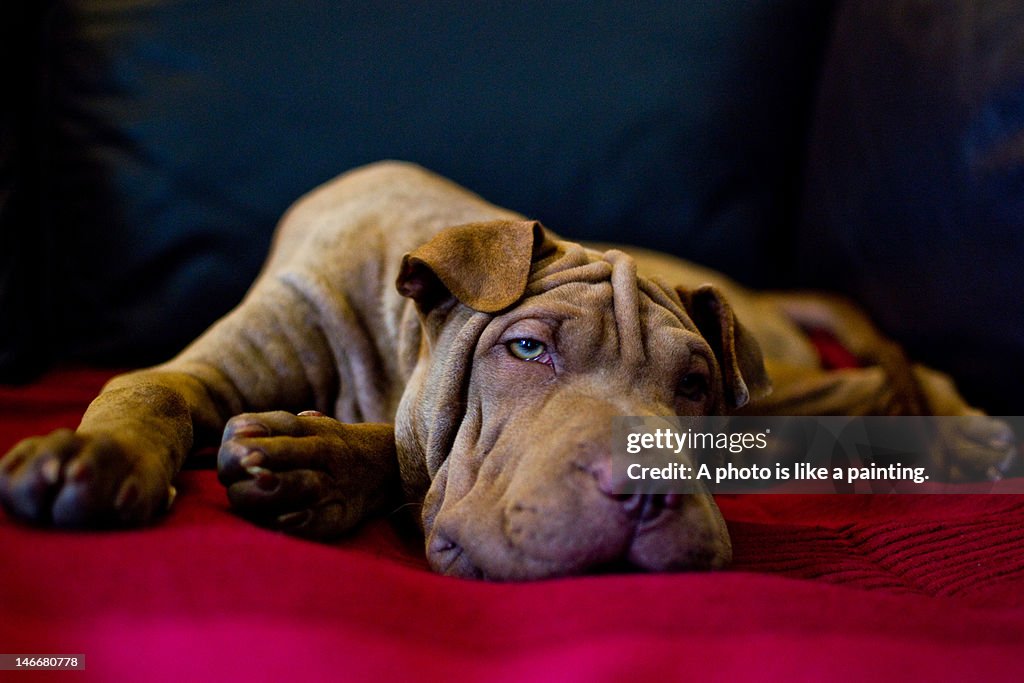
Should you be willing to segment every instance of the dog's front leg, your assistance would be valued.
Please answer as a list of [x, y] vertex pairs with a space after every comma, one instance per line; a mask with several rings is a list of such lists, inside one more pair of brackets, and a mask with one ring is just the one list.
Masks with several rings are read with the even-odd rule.
[[22, 441], [0, 460], [0, 503], [16, 516], [34, 522], [65, 527], [121, 525], [146, 523], [168, 508], [174, 497], [172, 480], [192, 446], [196, 428], [201, 432], [217, 422], [215, 411], [198, 380], [190, 376], [171, 372], [142, 371], [115, 378], [89, 407], [77, 431], [64, 429]]
[[0, 460], [0, 503], [17, 518], [63, 527], [102, 526], [147, 523], [166, 510], [173, 497], [172, 480], [191, 450], [216, 444], [229, 417], [243, 412], [304, 405], [331, 406], [336, 398], [336, 360], [318, 322], [333, 312], [319, 310], [302, 289], [272, 277], [255, 286], [245, 302], [211, 328], [177, 357], [162, 366], [115, 377], [90, 405], [76, 431], [64, 430], [24, 440]]
[[218, 456], [218, 477], [227, 488], [229, 501], [238, 513], [261, 525], [311, 539], [326, 540], [347, 532], [369, 515], [382, 512], [399, 501], [400, 485], [393, 426], [389, 424], [346, 424], [312, 411], [298, 414], [278, 411], [244, 414], [231, 419], [227, 424]]

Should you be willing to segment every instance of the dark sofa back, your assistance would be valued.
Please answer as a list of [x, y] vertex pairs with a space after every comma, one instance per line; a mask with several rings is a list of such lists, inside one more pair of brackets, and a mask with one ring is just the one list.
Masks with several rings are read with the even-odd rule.
[[[0, 111], [0, 380], [21, 377], [60, 358], [133, 365], [166, 359], [238, 300], [260, 265], [277, 218], [297, 196], [346, 169], [386, 157], [413, 160], [573, 237], [638, 243], [702, 261], [754, 286], [811, 285], [848, 291], [917, 357], [955, 374], [973, 401], [999, 413], [1024, 412], [1018, 381], [1024, 368], [1024, 64], [1024, 6], [1016, 0], [861, 0], [839, 3], [816, 0], [724, 0], [717, 2], [387, 2], [146, 0], [53, 0], [0, 4], [4, 80], [13, 96]], [[33, 48], [15, 51], [26, 36]]]
[[39, 36], [33, 79], [22, 82], [14, 130], [20, 151], [2, 160], [20, 196], [0, 198], [9, 278], [0, 297], [0, 373], [9, 378], [30, 367], [30, 356], [105, 360], [121, 364], [155, 361], [170, 355], [238, 300], [262, 261], [275, 220], [297, 196], [346, 169], [385, 157], [412, 160], [450, 177], [497, 203], [519, 210], [572, 237], [635, 242], [685, 255], [731, 272], [752, 285], [776, 284], [790, 269], [801, 156], [831, 3], [814, 0], [728, 0], [720, 2], [486, 2], [378, 3], [260, 0], [241, 2], [59, 0], [20, 18], [26, 32]]
[[807, 284], [842, 289], [863, 304], [888, 334], [901, 341], [914, 357], [953, 374], [967, 397], [995, 414], [1024, 414], [1024, 295], [1024, 4], [1017, 0], [860, 0], [844, 4], [837, 16], [836, 32], [823, 73], [820, 101], [806, 175], [807, 189], [799, 246], [799, 267]]

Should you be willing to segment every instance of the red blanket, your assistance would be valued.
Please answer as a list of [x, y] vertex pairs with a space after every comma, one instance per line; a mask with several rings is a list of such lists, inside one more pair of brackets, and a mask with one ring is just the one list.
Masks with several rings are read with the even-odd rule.
[[[670, 575], [607, 575], [519, 584], [492, 584], [439, 577], [426, 570], [418, 540], [405, 538], [386, 521], [371, 523], [351, 539], [324, 546], [262, 530], [232, 515], [212, 471], [183, 472], [174, 512], [152, 529], [115, 532], [60, 532], [27, 528], [0, 515], [0, 653], [86, 655], [86, 671], [61, 674], [72, 680], [480, 680], [695, 680], [1019, 680], [1024, 652], [1024, 495], [817, 496], [723, 496], [718, 499], [734, 537], [736, 561], [729, 571]], [[30, 387], [0, 389], [0, 453], [22, 436], [74, 424], [109, 372], [63, 370]]]

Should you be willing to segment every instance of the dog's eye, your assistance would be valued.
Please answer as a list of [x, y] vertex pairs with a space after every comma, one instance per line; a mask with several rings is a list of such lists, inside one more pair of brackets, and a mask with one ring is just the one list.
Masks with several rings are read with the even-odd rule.
[[526, 338], [511, 340], [506, 345], [510, 353], [515, 357], [521, 360], [528, 361], [536, 361], [544, 355], [546, 348], [544, 344], [534, 339]]
[[685, 375], [678, 384], [678, 392], [685, 398], [692, 401], [699, 401], [704, 399], [708, 394], [709, 388], [708, 379], [704, 374], [693, 372]]

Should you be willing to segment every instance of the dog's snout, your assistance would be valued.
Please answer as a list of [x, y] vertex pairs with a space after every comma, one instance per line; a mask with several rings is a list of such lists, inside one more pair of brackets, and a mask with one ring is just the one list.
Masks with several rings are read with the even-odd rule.
[[618, 502], [626, 513], [642, 522], [648, 521], [655, 518], [666, 510], [679, 508], [681, 504], [681, 494], [676, 493], [660, 494], [625, 493], [613, 494], [605, 494]]
[[632, 517], [637, 517], [639, 521], [647, 521], [656, 517], [665, 510], [675, 510], [681, 507], [683, 494], [679, 493], [656, 494], [652, 493], [630, 493], [624, 492], [626, 485], [615, 476], [613, 467], [610, 459], [602, 459], [585, 468], [593, 478], [597, 487], [604, 495], [620, 504], [622, 510]]
[[479, 568], [474, 565], [464, 551], [463, 547], [458, 543], [455, 536], [441, 529], [435, 529], [427, 542], [427, 558], [433, 569], [441, 574], [471, 578], [481, 578], [482, 574]]

